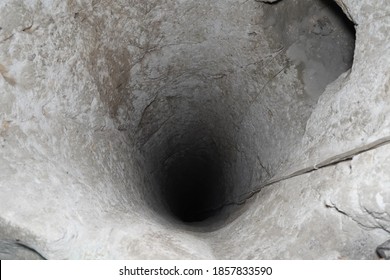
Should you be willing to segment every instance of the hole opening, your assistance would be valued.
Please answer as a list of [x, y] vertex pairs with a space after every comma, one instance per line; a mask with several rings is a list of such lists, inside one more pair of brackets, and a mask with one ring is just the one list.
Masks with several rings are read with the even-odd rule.
[[[271, 5], [262, 5], [263, 15], [258, 21], [263, 29], [248, 33], [248, 46], [256, 55], [258, 41], [266, 39], [269, 53], [261, 54], [257, 61], [237, 64], [236, 60], [249, 58], [239, 56], [237, 45], [231, 50], [226, 46], [227, 52], [221, 47], [222, 41], [215, 40], [204, 48], [195, 45], [181, 49], [173, 57], [176, 69], [172, 66], [168, 72], [176, 77], [168, 76], [163, 87], [145, 108], [139, 126], [138, 139], [148, 175], [149, 189], [145, 196], [152, 208], [162, 215], [168, 215], [183, 223], [198, 223], [213, 219], [218, 223], [225, 205], [231, 205], [277, 174], [288, 160], [291, 149], [298, 144], [305, 131], [306, 122], [326, 86], [352, 67], [355, 39], [355, 31], [353, 25], [336, 4], [321, 0], [305, 1], [279, 1]], [[221, 48], [221, 57], [210, 56], [209, 51]], [[262, 38], [255, 38], [261, 34]]]

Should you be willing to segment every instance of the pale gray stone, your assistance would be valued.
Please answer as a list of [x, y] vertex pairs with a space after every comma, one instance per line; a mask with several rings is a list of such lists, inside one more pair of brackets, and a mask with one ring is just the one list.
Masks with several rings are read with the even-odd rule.
[[378, 255], [382, 258], [388, 260], [390, 260], [390, 240], [378, 246], [377, 251]]
[[388, 258], [386, 241], [390, 239], [390, 101], [390, 7], [386, 1], [352, 0], [320, 1], [306, 0], [261, 1], [233, 0], [69, 1], [3, 0], [0, 4], [0, 258], [9, 259], [372, 259]]

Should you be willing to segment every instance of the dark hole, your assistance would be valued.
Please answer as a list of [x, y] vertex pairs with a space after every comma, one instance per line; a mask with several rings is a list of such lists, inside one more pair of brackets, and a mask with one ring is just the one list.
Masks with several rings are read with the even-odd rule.
[[215, 214], [213, 209], [221, 203], [223, 196], [221, 172], [222, 167], [215, 146], [210, 143], [210, 146], [201, 148], [194, 146], [184, 151], [177, 151], [175, 155], [169, 159], [164, 167], [165, 171], [162, 191], [165, 200], [170, 210], [176, 217], [184, 222], [198, 222], [206, 219]]

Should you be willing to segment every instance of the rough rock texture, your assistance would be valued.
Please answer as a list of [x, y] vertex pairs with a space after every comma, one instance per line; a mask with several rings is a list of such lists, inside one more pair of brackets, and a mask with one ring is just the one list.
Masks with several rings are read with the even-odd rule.
[[350, 160], [274, 184], [265, 188], [256, 196], [246, 203], [244, 213], [227, 226], [210, 234], [217, 240], [212, 243], [216, 246], [215, 252], [219, 253], [218, 257], [250, 259], [256, 258], [275, 259], [351, 259], [376, 259], [376, 247], [389, 239], [390, 225], [389, 205], [390, 195], [388, 188], [390, 178], [388, 172], [390, 165], [390, 148], [386, 146], [357, 156]]
[[[359, 259], [387, 257], [386, 247], [376, 247], [390, 239], [390, 178], [386, 171], [390, 169], [390, 42], [390, 7], [386, 1], [352, 0], [336, 0], [340, 8], [328, 1], [296, 0], [269, 1], [225, 0], [80, 1], [6, 0], [0, 2], [0, 258], [63, 259], [192, 258]], [[200, 193], [189, 192], [179, 195], [180, 189], [170, 189], [172, 180], [177, 186], [177, 166], [188, 166], [190, 177], [197, 179], [204, 163], [210, 164], [205, 181], [214, 183]], [[187, 224], [178, 219], [184, 210], [198, 219], [213, 214], [208, 220]], [[196, 197], [196, 205], [185, 209], [187, 196]], [[348, 24], [341, 16], [341, 10], [355, 25]]]

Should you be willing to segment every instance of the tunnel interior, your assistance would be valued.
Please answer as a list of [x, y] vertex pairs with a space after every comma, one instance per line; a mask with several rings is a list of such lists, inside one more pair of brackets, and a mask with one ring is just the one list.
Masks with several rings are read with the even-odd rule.
[[[160, 68], [167, 68], [166, 76], [158, 79], [162, 84], [141, 110], [135, 140], [142, 155], [149, 183], [146, 187], [145, 201], [161, 215], [165, 211], [179, 221], [186, 223], [199, 222], [218, 215], [225, 205], [239, 204], [243, 198], [275, 175], [288, 160], [288, 156], [304, 132], [306, 121], [326, 86], [352, 67], [355, 38], [353, 23], [349, 21], [338, 6], [330, 1], [279, 1], [273, 4], [257, 3], [263, 12], [255, 15], [249, 19], [252, 31], [245, 32], [245, 44], [238, 43], [242, 38], [233, 37], [234, 25], [227, 22], [218, 23], [221, 27], [215, 29], [216, 24], [205, 22], [182, 32], [193, 33], [206, 28], [209, 36], [205, 43], [176, 48], [173, 54], [163, 49], [147, 60], [146, 65], [155, 63]], [[227, 48], [224, 40], [232, 40], [231, 46]], [[222, 9], [217, 2], [211, 9]]]
[[164, 168], [165, 178], [162, 186], [163, 196], [173, 214], [181, 220], [185, 222], [192, 222], [201, 221], [207, 218], [212, 208], [223, 202], [223, 191], [220, 191], [222, 171], [221, 161], [218, 154], [218, 147], [213, 143], [184, 143], [185, 149], [179, 151], [174, 154], [164, 162]]

